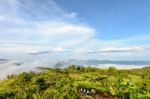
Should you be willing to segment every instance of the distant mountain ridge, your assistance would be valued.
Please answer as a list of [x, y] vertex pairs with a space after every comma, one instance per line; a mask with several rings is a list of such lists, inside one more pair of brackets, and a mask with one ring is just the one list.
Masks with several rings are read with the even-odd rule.
[[0, 64], [5, 63], [9, 61], [8, 59], [0, 59]]
[[96, 66], [102, 64], [100, 65], [107, 64], [122, 65], [130, 65], [141, 66], [139, 65], [146, 66], [150, 66], [150, 61], [120, 61], [106, 60], [78, 60], [72, 59], [70, 60], [65, 61], [61, 61], [57, 63], [56, 63], [55, 67], [63, 67], [61, 66], [65, 67], [71, 64], [82, 66], [89, 65], [95, 65]]

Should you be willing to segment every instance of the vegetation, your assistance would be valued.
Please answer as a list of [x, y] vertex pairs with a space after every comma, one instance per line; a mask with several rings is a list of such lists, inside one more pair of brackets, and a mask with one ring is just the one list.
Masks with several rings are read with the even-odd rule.
[[27, 73], [22, 73], [18, 75], [12, 75], [8, 76], [6, 80], [4, 80], [0, 81], [0, 99], [96, 99], [103, 99], [101, 98], [108, 99], [149, 99], [150, 97], [150, 67], [146, 67], [141, 69], [125, 70], [118, 70], [113, 67], [111, 67], [108, 69], [101, 69], [89, 67], [77, 67], [73, 65], [72, 65], [67, 68], [63, 69], [41, 68], [42, 72], [38, 73], [31, 72]]

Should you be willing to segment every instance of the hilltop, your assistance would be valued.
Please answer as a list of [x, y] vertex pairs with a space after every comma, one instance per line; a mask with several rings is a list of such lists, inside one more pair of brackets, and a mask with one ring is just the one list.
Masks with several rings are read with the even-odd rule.
[[145, 99], [150, 98], [150, 67], [145, 67], [141, 69], [122, 70], [118, 70], [113, 67], [111, 67], [108, 69], [101, 69], [89, 67], [79, 67], [74, 65], [70, 65], [70, 66], [64, 69], [57, 69], [38, 67], [42, 71], [38, 73], [32, 72], [25, 73], [25, 72], [18, 75], [9, 75], [6, 80], [4, 80], [0, 81], [0, 99], [78, 99], [104, 99], [102, 98], [109, 99]]

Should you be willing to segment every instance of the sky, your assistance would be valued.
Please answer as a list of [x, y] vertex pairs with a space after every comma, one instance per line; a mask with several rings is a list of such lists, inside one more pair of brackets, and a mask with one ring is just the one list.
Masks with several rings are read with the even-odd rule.
[[30, 61], [37, 60], [42, 62], [55, 60], [80, 59], [87, 59], [110, 60], [149, 60], [150, 54], [149, 49], [150, 51], [150, 5], [149, 7], [150, 1], [148, 0], [0, 0], [0, 58], [3, 59], [17, 60], [21, 61], [25, 60]]

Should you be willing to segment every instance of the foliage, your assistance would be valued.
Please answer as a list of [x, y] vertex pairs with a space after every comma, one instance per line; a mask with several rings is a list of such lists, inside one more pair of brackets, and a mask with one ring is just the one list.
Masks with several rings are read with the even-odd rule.
[[[150, 67], [146, 67], [141, 69], [123, 70], [118, 70], [113, 67], [111, 67], [107, 69], [101, 69], [89, 67], [80, 67], [73, 65], [72, 65], [67, 68], [63, 69], [41, 68], [42, 72], [38, 73], [31, 72], [27, 73], [22, 73], [18, 75], [12, 75], [8, 76], [6, 80], [0, 81], [0, 99], [75, 99], [79, 98], [82, 99], [86, 98], [88, 99], [92, 99], [96, 97], [105, 97], [106, 99], [110, 97], [112, 98], [113, 97], [121, 99], [146, 99], [150, 98]], [[83, 89], [87, 91], [94, 91], [90, 93], [88, 93], [79, 90]]]

